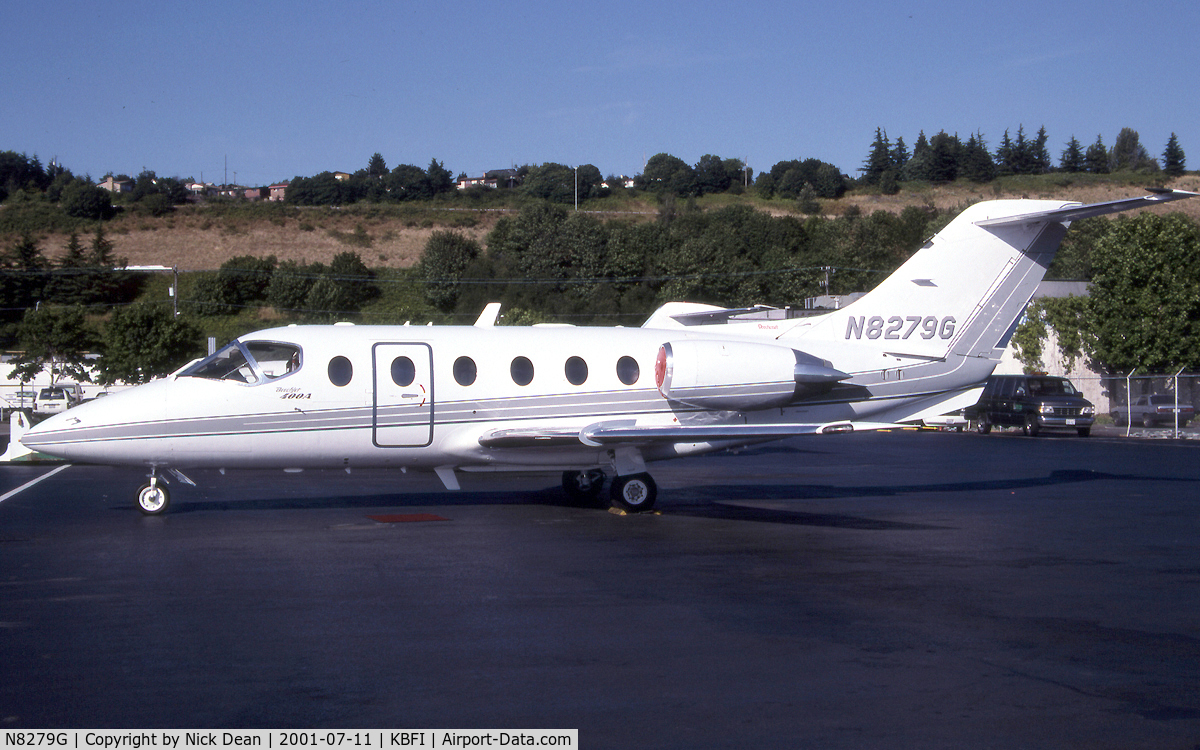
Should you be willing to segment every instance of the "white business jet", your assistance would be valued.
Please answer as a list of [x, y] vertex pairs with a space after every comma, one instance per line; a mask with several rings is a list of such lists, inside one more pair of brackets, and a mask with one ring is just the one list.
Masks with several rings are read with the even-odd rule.
[[1191, 197], [1197, 193], [1159, 189], [1144, 197], [1090, 205], [1057, 201], [1006, 200], [981, 202], [963, 212], [874, 290], [841, 310], [791, 319], [765, 307], [736, 310], [682, 303], [664, 305], [640, 328], [494, 325], [500, 306], [490, 304], [475, 326], [289, 326], [250, 334], [170, 376], [72, 409], [34, 426], [20, 440], [30, 449], [77, 462], [149, 467], [149, 480], [136, 495], [139, 508], [149, 515], [168, 507], [167, 477], [192, 484], [181, 471], [192, 468], [318, 468], [401, 467], [435, 471], [448, 489], [459, 489], [457, 472], [562, 471], [565, 491], [579, 500], [598, 496], [610, 473], [612, 503], [631, 511], [651, 509], [658, 493], [646, 463], [788, 437], [918, 424], [975, 403], [1071, 221]]

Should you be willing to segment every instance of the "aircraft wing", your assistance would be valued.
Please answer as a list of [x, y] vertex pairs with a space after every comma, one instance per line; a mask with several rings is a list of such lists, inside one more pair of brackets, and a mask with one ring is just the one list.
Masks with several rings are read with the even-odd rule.
[[1193, 192], [1160, 188], [1149, 188], [1150, 195], [1087, 205], [1077, 204], [1058, 209], [977, 221], [976, 225], [983, 227], [996, 227], [1010, 225], [1019, 225], [1047, 221], [1069, 222], [1091, 217], [1120, 212], [1200, 195]]
[[489, 431], [478, 439], [481, 446], [491, 448], [525, 448], [529, 447], [585, 445], [594, 447], [621, 444], [733, 442], [744, 441], [765, 441], [796, 436], [894, 428], [903, 426], [891, 423], [873, 423], [844, 421], [825, 423], [670, 425], [638, 425], [635, 420], [611, 420], [591, 424], [580, 428], [556, 428], [552, 429], [524, 428], [498, 429]]

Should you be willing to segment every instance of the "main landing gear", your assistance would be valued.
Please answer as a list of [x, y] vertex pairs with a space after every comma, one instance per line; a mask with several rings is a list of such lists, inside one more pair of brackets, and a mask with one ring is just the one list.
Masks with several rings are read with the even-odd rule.
[[[630, 475], [614, 477], [610, 487], [610, 499], [613, 505], [628, 512], [648, 512], [654, 505], [657, 495], [656, 483], [649, 474], [644, 472]], [[607, 477], [601, 468], [582, 471], [567, 471], [563, 473], [562, 484], [565, 492], [574, 502], [590, 504], [595, 503], [601, 495]]]

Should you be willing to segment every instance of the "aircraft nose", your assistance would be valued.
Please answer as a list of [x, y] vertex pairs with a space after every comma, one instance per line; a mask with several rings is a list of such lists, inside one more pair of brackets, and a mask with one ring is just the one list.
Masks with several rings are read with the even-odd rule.
[[153, 388], [143, 391], [143, 386], [79, 405], [51, 417], [34, 426], [19, 438], [20, 443], [32, 450], [48, 455], [72, 461], [96, 461], [104, 463], [124, 463], [127, 457], [120, 455], [132, 428], [144, 418], [150, 416], [148, 408], [156, 401], [161, 403], [161, 398], [152, 398]]

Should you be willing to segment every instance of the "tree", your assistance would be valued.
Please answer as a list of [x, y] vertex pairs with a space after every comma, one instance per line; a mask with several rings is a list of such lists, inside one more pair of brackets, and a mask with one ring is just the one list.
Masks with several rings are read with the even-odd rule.
[[0, 315], [2, 319], [10, 321], [18, 319], [24, 309], [35, 305], [44, 295], [49, 267], [49, 263], [43, 254], [36, 239], [30, 234], [26, 234], [0, 257]]
[[114, 312], [106, 328], [104, 339], [104, 356], [98, 361], [99, 381], [107, 385], [120, 381], [132, 384], [141, 384], [170, 373], [201, 353], [199, 330], [184, 318], [173, 316], [170, 310], [157, 303], [139, 302]]
[[1179, 146], [1176, 134], [1172, 132], [1163, 154], [1163, 171], [1168, 175], [1175, 177], [1181, 176], [1185, 170], [1185, 155], [1183, 149]]
[[883, 175], [894, 167], [892, 147], [885, 131], [881, 128], [877, 127], [874, 141], [867, 159], [864, 163], [862, 169], [863, 174], [861, 179], [865, 185], [878, 185]]
[[1109, 155], [1110, 168], [1111, 172], [1125, 172], [1154, 171], [1158, 169], [1157, 162], [1149, 156], [1148, 152], [1140, 142], [1139, 134], [1131, 128], [1126, 127], [1121, 130]]
[[95, 338], [85, 324], [83, 308], [77, 305], [68, 307], [45, 307], [27, 310], [17, 330], [17, 343], [23, 352], [12, 360], [14, 366], [8, 376], [25, 382], [33, 380], [48, 370], [50, 386], [65, 377], [77, 382], [92, 382], [84, 359]]
[[651, 157], [647, 162], [642, 175], [637, 176], [637, 187], [661, 194], [668, 193], [683, 197], [690, 197], [697, 194], [698, 186], [693, 168], [681, 159], [665, 153], [660, 153]]
[[426, 177], [429, 188], [430, 194], [435, 196], [441, 194], [451, 192], [456, 189], [452, 173], [435, 159], [431, 159], [431, 162], [426, 171]]
[[571, 206], [575, 200], [575, 170], [568, 166], [556, 163], [546, 163], [530, 168], [522, 184], [521, 190], [529, 196]]
[[385, 160], [381, 154], [377, 152], [372, 155], [369, 161], [367, 169], [367, 176], [374, 179], [381, 179], [387, 175], [388, 171]]
[[1107, 148], [1103, 144], [1101, 136], [1098, 135], [1095, 143], [1090, 146], [1085, 153], [1085, 162], [1087, 172], [1095, 174], [1106, 174], [1110, 171], [1109, 167], [1108, 152]]
[[958, 178], [959, 162], [962, 146], [957, 136], [950, 136], [945, 131], [941, 131], [930, 140], [929, 147], [930, 156], [927, 179], [934, 182], [951, 182]]
[[959, 176], [978, 183], [986, 183], [994, 179], [996, 175], [996, 166], [987, 148], [981, 132], [971, 135], [962, 150], [959, 166]]
[[265, 301], [267, 293], [277, 262], [275, 255], [262, 258], [246, 255], [234, 257], [223, 263], [217, 273], [205, 275], [198, 281], [195, 293], [196, 301], [203, 314], [231, 314], [248, 305]]
[[76, 180], [63, 189], [60, 204], [64, 212], [73, 217], [91, 220], [101, 220], [110, 218], [115, 213], [111, 203], [111, 194], [106, 190], [87, 183], [81, 180]]
[[1086, 163], [1083, 150], [1078, 140], [1073, 135], [1061, 155], [1060, 162], [1060, 170], [1070, 173], [1078, 173], [1086, 171]]
[[732, 177], [727, 170], [725, 162], [719, 157], [711, 154], [705, 154], [694, 167], [698, 194], [703, 195], [709, 193], [718, 193], [727, 191], [732, 183]]
[[435, 231], [427, 242], [420, 261], [420, 271], [425, 280], [426, 294], [430, 303], [444, 311], [452, 310], [458, 301], [460, 281], [463, 273], [480, 254], [480, 248], [477, 242], [457, 232], [447, 231]]
[[1194, 260], [1200, 252], [1200, 227], [1180, 212], [1164, 216], [1144, 213], [1131, 219], [1121, 219], [1093, 250], [1093, 261], [1096, 271], [1092, 283], [1089, 310], [1089, 355], [1110, 373], [1126, 373], [1136, 368], [1142, 372], [1163, 373], [1183, 367], [1195, 370], [1200, 365], [1200, 266]]
[[86, 304], [89, 300], [89, 286], [86, 274], [87, 259], [77, 233], [72, 232], [69, 237], [66, 251], [57, 263], [46, 290], [47, 299], [57, 304]]

